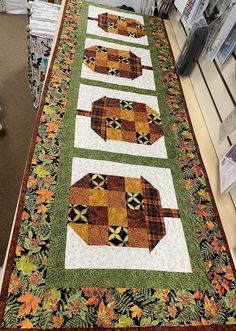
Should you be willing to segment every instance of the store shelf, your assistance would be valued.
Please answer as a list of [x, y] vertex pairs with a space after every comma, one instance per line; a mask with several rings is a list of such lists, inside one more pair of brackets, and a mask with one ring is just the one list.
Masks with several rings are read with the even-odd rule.
[[[226, 63], [222, 67], [217, 61], [211, 62], [207, 55], [208, 54], [202, 54], [190, 77], [203, 117], [205, 121], [216, 153], [219, 161], [227, 151], [232, 144], [236, 143], [236, 130], [223, 142], [219, 145], [219, 129], [220, 125], [236, 105], [236, 58], [232, 55]], [[186, 28], [181, 20], [181, 15], [173, 5], [169, 13], [170, 19], [179, 47], [182, 48], [187, 37]], [[232, 199], [236, 208], [236, 187], [230, 193]], [[217, 175], [218, 181], [218, 187], [219, 185], [219, 175]]]

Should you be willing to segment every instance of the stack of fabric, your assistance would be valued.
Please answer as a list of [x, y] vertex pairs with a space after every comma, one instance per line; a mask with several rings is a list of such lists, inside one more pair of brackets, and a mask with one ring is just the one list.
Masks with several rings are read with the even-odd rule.
[[40, 1], [35, 1], [33, 2], [29, 2], [30, 16], [29, 24], [28, 29], [29, 34], [28, 37], [28, 43], [29, 55], [28, 59], [29, 63], [29, 77], [31, 92], [33, 96], [33, 103], [36, 108], [38, 107], [40, 101], [41, 93], [43, 86], [52, 44], [53, 38], [55, 33], [60, 7], [60, 5], [57, 5]]
[[[235, 0], [188, 0], [183, 11], [183, 18], [186, 23], [191, 27], [194, 23], [200, 19], [204, 19], [204, 25], [208, 25], [208, 36], [205, 48], [208, 52], [209, 57], [212, 61], [217, 58], [221, 64], [224, 64], [234, 50], [236, 46], [236, 4]], [[178, 5], [179, 1], [174, 2]]]
[[16, 0], [7, 0], [6, 3], [6, 12], [9, 14], [26, 14], [27, 12], [27, 0], [20, 0], [22, 1]]
[[0, 12], [5, 12], [6, 10], [6, 5], [5, 0], [0, 0]]

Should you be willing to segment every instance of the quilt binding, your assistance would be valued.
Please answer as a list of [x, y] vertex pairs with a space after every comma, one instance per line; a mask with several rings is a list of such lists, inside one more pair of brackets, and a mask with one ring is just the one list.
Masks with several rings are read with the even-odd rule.
[[[8, 290], [13, 264], [15, 257], [15, 249], [17, 242], [21, 224], [21, 216], [23, 209], [27, 185], [28, 179], [30, 174], [32, 157], [36, 143], [36, 139], [45, 100], [48, 89], [48, 85], [50, 81], [52, 73], [52, 70], [56, 56], [57, 56], [58, 46], [62, 31], [69, 0], [65, 0], [63, 12], [54, 50], [52, 55], [50, 64], [42, 93], [40, 105], [38, 110], [27, 159], [19, 197], [19, 201], [15, 218], [15, 221], [12, 226], [13, 228], [9, 249], [5, 261], [5, 266], [0, 295], [0, 324], [3, 322], [5, 306], [8, 294]], [[92, 331], [90, 330], [100, 331], [104, 330], [109, 331], [119, 330], [140, 331], [175, 331], [220, 331], [235, 330], [235, 324], [214, 325], [200, 326], [177, 326], [145, 327], [106, 328], [99, 327], [91, 328], [60, 328], [57, 330], [69, 330], [74, 331], [78, 330], [85, 331]], [[177, 74], [177, 79], [185, 107], [186, 105], [186, 112], [191, 131], [201, 165], [209, 191], [209, 193], [214, 210], [216, 214], [217, 222], [220, 228], [222, 236], [224, 240], [226, 250], [235, 279], [236, 277], [236, 271], [223, 226], [214, 197], [206, 170], [200, 151], [189, 113], [181, 81]], [[171, 45], [164, 22], [162, 19], [162, 22], [165, 34], [174, 63], [176, 63]], [[15, 328], [0, 328], [2, 330], [16, 331]], [[33, 328], [30, 330], [41, 331], [42, 329]], [[43, 329], [46, 331], [50, 331], [53, 329]]]

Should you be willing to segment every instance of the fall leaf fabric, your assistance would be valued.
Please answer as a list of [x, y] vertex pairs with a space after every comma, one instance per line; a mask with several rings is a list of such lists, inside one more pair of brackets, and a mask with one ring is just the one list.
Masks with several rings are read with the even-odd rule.
[[18, 314], [18, 317], [29, 314], [32, 311], [34, 313], [38, 310], [38, 306], [41, 301], [38, 297], [34, 296], [30, 293], [26, 293], [26, 294], [19, 297], [18, 300], [21, 304]]

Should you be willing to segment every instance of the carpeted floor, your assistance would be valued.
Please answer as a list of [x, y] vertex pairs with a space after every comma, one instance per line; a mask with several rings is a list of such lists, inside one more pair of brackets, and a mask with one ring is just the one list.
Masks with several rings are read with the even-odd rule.
[[3, 264], [12, 223], [18, 198], [18, 196], [31, 138], [36, 112], [32, 105], [32, 100], [28, 86], [27, 69], [27, 37], [26, 33], [27, 15], [9, 15], [1, 13], [0, 16], [0, 81], [0, 104], [2, 108], [0, 115], [0, 122], [3, 126], [3, 130], [0, 133], [0, 222], [1, 226], [0, 237], [0, 266]]

